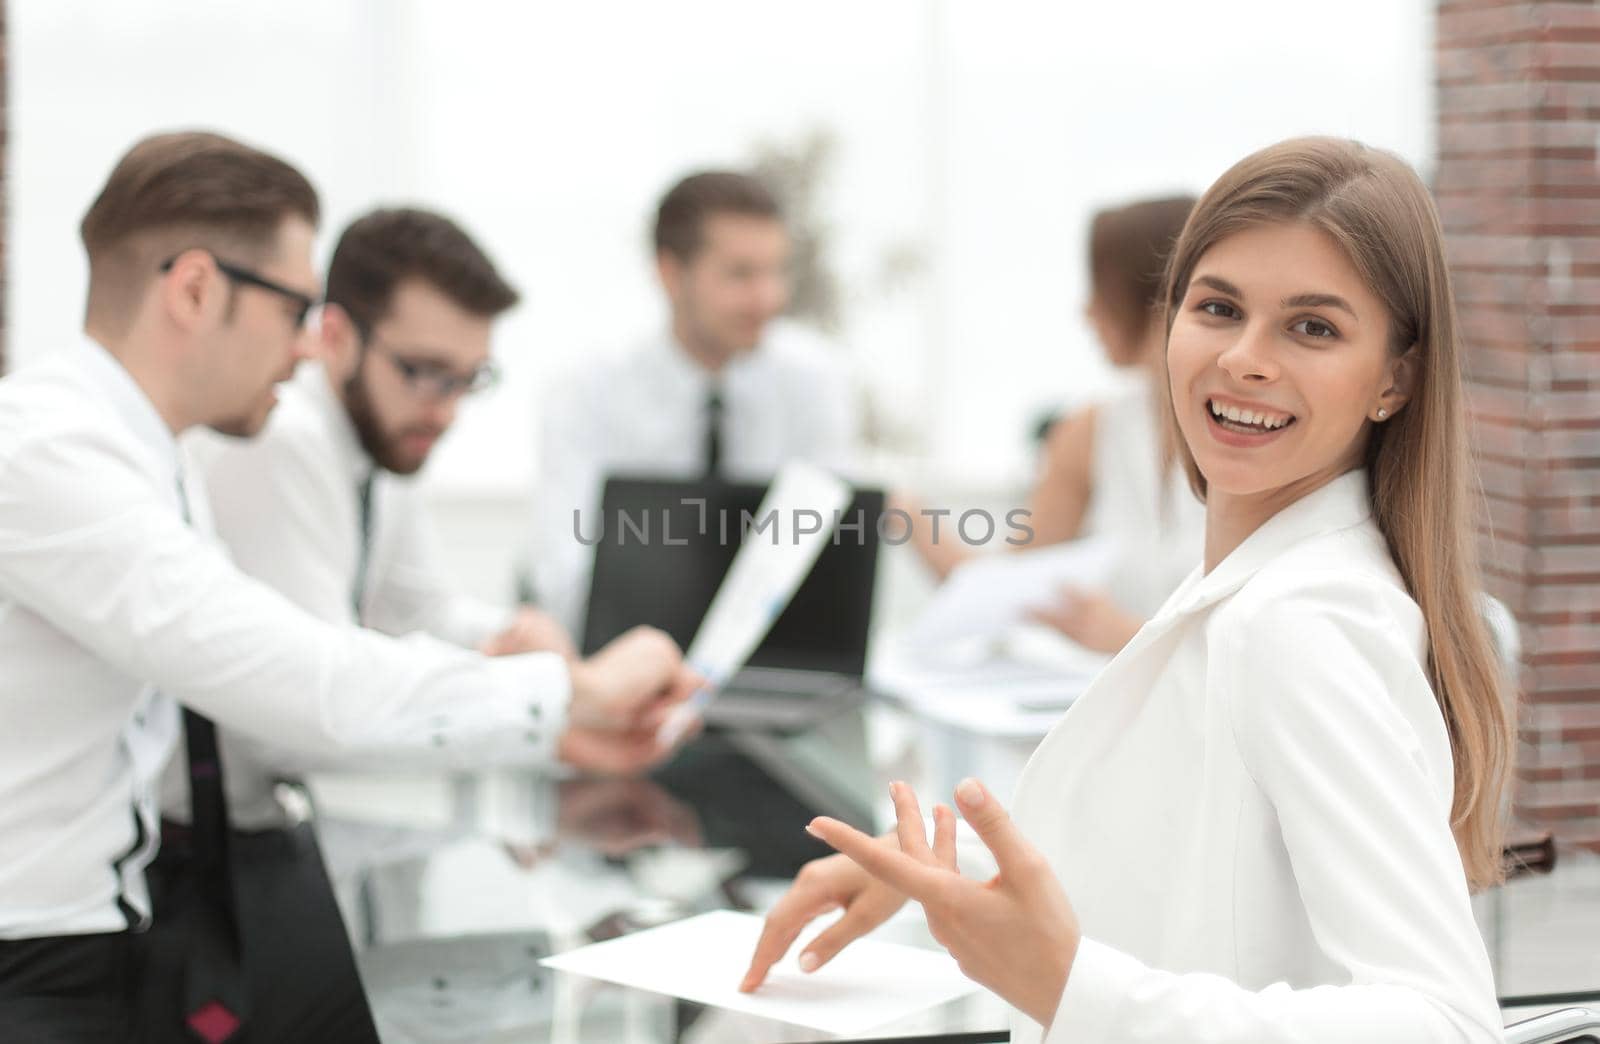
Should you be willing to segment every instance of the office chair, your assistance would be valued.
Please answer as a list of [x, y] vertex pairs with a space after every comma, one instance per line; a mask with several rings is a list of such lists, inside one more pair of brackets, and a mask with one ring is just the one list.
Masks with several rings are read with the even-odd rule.
[[1561, 1009], [1509, 1025], [1505, 1031], [1506, 1044], [1600, 1044], [1600, 1012], [1586, 1008], [1573, 1007]]
[[[1506, 605], [1485, 592], [1480, 599], [1481, 611], [1488, 628], [1502, 672], [1503, 697], [1514, 714], [1520, 694], [1519, 676], [1521, 643], [1517, 620]], [[1548, 830], [1532, 828], [1512, 823], [1503, 856], [1503, 863], [1507, 880], [1530, 873], [1548, 873], [1554, 868], [1556, 857], [1554, 839]], [[1512, 795], [1508, 787], [1504, 811], [1509, 814]]]

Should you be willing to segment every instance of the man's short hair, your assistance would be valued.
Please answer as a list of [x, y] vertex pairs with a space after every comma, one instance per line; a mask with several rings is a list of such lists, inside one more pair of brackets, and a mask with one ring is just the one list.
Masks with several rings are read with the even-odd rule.
[[654, 243], [657, 253], [667, 252], [682, 261], [690, 261], [703, 244], [705, 223], [712, 215], [728, 213], [782, 221], [781, 208], [772, 192], [755, 176], [730, 171], [704, 171], [683, 178], [668, 191], [659, 204], [654, 230]]
[[326, 299], [348, 313], [364, 337], [389, 312], [397, 286], [407, 279], [417, 279], [431, 286], [468, 313], [491, 319], [517, 304], [521, 295], [502, 277], [484, 251], [454, 222], [439, 214], [409, 207], [376, 210], [356, 220], [343, 232], [333, 254], [326, 277]]
[[279, 158], [226, 137], [208, 132], [177, 132], [152, 136], [139, 141], [119, 160], [81, 222], [80, 233], [89, 258], [90, 279], [88, 314], [104, 327], [125, 328], [148, 281], [156, 278], [160, 264], [168, 257], [189, 248], [203, 247], [223, 256], [255, 261], [272, 249], [283, 221], [296, 216], [315, 226], [321, 211], [316, 191], [303, 174]]

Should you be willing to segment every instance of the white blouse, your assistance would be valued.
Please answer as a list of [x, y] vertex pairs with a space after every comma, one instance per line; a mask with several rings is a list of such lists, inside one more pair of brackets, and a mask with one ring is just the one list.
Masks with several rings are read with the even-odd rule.
[[[1084, 937], [1046, 1041], [1395, 1042], [1500, 1040], [1501, 1026], [1486, 951], [1470, 911], [1464, 871], [1449, 826], [1454, 773], [1446, 726], [1425, 674], [1426, 630], [1370, 515], [1366, 475], [1359, 471], [1340, 477], [1271, 518], [1209, 574], [1193, 573], [1046, 737], [1023, 772], [1015, 800], [1016, 821], [1052, 863], [1081, 921]], [[1042, 1038], [1039, 1026], [1017, 1013], [1012, 1039], [1030, 1044]]]

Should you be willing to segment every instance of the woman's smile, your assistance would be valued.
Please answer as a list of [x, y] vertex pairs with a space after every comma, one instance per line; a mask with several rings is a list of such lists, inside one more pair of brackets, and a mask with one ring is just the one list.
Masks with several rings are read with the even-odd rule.
[[1212, 438], [1225, 445], [1244, 448], [1251, 448], [1268, 444], [1283, 436], [1298, 418], [1292, 413], [1274, 409], [1263, 404], [1253, 403], [1221, 396], [1212, 396], [1205, 401], [1206, 413], [1210, 422], [1207, 426]]

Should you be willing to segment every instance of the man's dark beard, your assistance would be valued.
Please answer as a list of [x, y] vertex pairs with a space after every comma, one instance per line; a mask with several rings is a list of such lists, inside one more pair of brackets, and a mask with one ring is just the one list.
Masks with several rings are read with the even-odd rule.
[[355, 371], [345, 382], [343, 390], [347, 413], [355, 429], [362, 448], [378, 466], [391, 473], [408, 475], [420, 470], [423, 460], [412, 461], [400, 457], [392, 443], [386, 438], [374, 411], [363, 376], [366, 362], [364, 351]]

